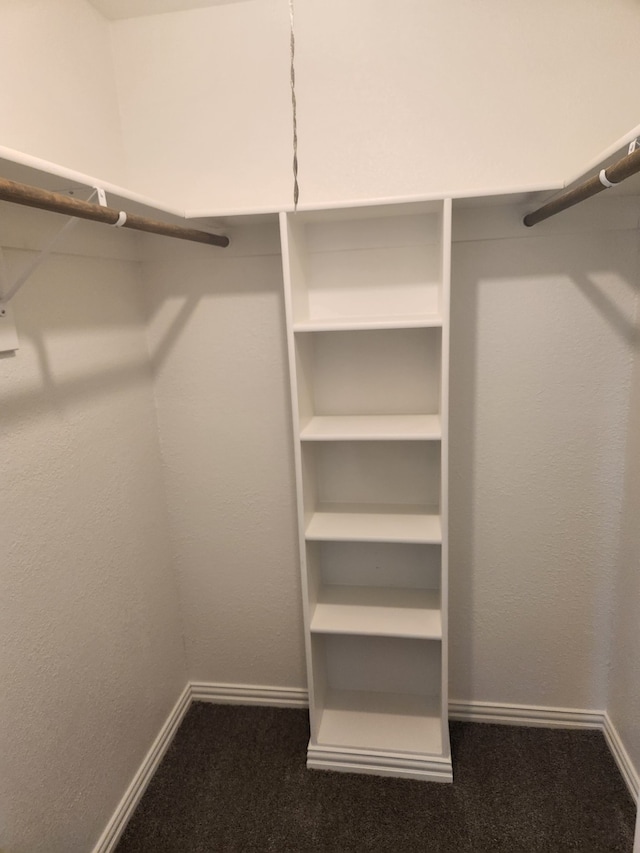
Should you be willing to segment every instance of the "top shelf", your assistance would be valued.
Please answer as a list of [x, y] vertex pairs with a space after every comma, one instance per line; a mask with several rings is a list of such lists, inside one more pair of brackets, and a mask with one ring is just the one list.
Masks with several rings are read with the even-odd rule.
[[290, 283], [292, 328], [296, 332], [341, 330], [411, 328], [442, 325], [441, 304], [443, 271], [443, 204], [412, 206], [405, 216], [392, 215], [390, 210], [341, 211], [341, 215], [313, 214], [285, 217], [286, 227], [283, 231], [283, 252], [287, 260], [285, 273]]

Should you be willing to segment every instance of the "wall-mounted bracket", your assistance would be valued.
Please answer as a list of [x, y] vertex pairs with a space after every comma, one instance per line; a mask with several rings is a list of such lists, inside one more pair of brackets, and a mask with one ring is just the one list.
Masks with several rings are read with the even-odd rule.
[[640, 137], [638, 137], [632, 141], [629, 145], [628, 151], [628, 155], [632, 154], [633, 152], [639, 148], [640, 148]]
[[[9, 284], [4, 259], [0, 256], [0, 307], [7, 306], [14, 297], [35, 271], [46, 261], [61, 237], [73, 228], [78, 220], [74, 217], [70, 217], [67, 221], [48, 243], [15, 279], [13, 283]], [[87, 201], [91, 201], [96, 193], [104, 195], [104, 190], [95, 187]]]
[[[2, 249], [0, 246], [0, 353], [18, 350], [19, 344], [13, 314], [10, 307], [10, 302], [35, 271], [45, 262], [62, 236], [73, 228], [78, 220], [74, 217], [70, 217], [48, 243], [13, 281], [9, 283], [7, 268]], [[97, 193], [101, 204], [106, 205], [106, 197], [103, 189], [95, 187], [88, 200], [89, 202]]]
[[19, 343], [13, 315], [10, 306], [0, 302], [0, 353], [13, 352], [19, 348]]

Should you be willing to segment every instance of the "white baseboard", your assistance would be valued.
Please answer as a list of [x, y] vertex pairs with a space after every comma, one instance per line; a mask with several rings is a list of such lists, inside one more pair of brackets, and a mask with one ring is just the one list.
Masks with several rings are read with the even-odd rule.
[[553, 728], [593, 729], [602, 731], [608, 747], [625, 782], [633, 798], [637, 801], [640, 795], [640, 777], [623, 744], [618, 733], [606, 712], [550, 707], [533, 706], [451, 701], [449, 705], [449, 717], [453, 720]]
[[111, 853], [115, 848], [123, 832], [167, 750], [191, 703], [191, 686], [187, 684], [156, 738], [149, 751], [143, 760], [92, 853]]
[[629, 756], [617, 731], [608, 714], [605, 711], [604, 720], [603, 733], [608, 746], [633, 798], [638, 801], [640, 793], [640, 777]]
[[582, 728], [603, 730], [604, 726], [604, 712], [553, 707], [531, 706], [501, 703], [471, 702], [452, 701], [449, 704], [449, 718], [455, 720], [513, 725], [532, 726], [548, 728]]
[[191, 695], [193, 701], [201, 701], [219, 704], [232, 704], [255, 705], [277, 707], [308, 707], [308, 690], [300, 688], [288, 688], [265, 686], [218, 683], [196, 682], [191, 682]]

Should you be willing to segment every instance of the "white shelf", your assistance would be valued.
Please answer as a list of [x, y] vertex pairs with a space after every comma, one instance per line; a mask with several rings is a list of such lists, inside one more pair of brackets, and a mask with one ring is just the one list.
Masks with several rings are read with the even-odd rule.
[[311, 517], [307, 523], [305, 535], [307, 540], [318, 541], [341, 541], [386, 542], [425, 544], [439, 544], [442, 540], [441, 520], [438, 514], [429, 513], [423, 508], [417, 508], [409, 506], [381, 507], [374, 505], [346, 505], [322, 505]]
[[328, 690], [320, 721], [317, 740], [319, 744], [347, 748], [434, 755], [442, 754], [441, 718], [438, 712], [438, 702], [430, 697], [408, 694], [356, 691]]
[[315, 416], [305, 423], [300, 432], [300, 438], [304, 441], [378, 440], [440, 440], [442, 433], [441, 420], [439, 415], [356, 415], [354, 416]]
[[317, 318], [297, 321], [293, 325], [294, 333], [334, 331], [365, 330], [442, 327], [442, 317], [438, 314], [415, 314], [413, 315], [405, 315], [377, 317], [356, 316], [350, 317], [337, 317]]
[[352, 634], [438, 640], [442, 638], [442, 626], [439, 591], [433, 590], [343, 586], [334, 585], [322, 587], [311, 618], [310, 627], [312, 632], [319, 633]]

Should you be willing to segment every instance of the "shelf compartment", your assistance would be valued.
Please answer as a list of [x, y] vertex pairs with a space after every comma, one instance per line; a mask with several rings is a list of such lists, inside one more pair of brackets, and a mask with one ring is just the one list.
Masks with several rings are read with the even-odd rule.
[[392, 511], [403, 513], [403, 507], [439, 507], [440, 495], [440, 444], [434, 442], [332, 441], [328, 442], [304, 442], [302, 449], [303, 494], [306, 511], [312, 511], [319, 506], [333, 503], [366, 506], [386, 504], [399, 508]]
[[440, 514], [427, 512], [424, 508], [398, 507], [378, 507], [374, 505], [361, 506], [332, 504], [319, 507], [308, 519], [305, 532], [306, 540], [319, 541], [424, 544], [439, 544], [443, 541]]
[[298, 414], [300, 423], [306, 423], [315, 416], [439, 415], [440, 411], [442, 328], [422, 328], [320, 332], [295, 336], [294, 342], [298, 391]]
[[288, 252], [291, 263], [291, 285], [294, 328], [317, 322], [375, 322], [383, 318], [391, 319], [440, 314], [442, 283], [442, 202], [425, 202], [376, 208], [355, 208], [332, 211], [301, 212], [287, 218]]
[[443, 754], [442, 725], [439, 703], [435, 698], [405, 693], [383, 693], [372, 691], [330, 690], [325, 694], [325, 705], [320, 714], [317, 740], [319, 744], [354, 749], [389, 752], [403, 752], [415, 754], [438, 755]]
[[324, 586], [381, 587], [409, 590], [439, 590], [441, 583], [441, 547], [437, 545], [355, 542], [342, 542], [323, 541], [306, 543], [307, 566], [312, 592], [312, 602], [319, 598], [319, 589]]
[[355, 415], [351, 416], [314, 416], [301, 427], [300, 436], [301, 441], [338, 441], [355, 440], [359, 441], [378, 440], [390, 441], [395, 440], [440, 440], [443, 434], [440, 415]]
[[441, 683], [442, 666], [441, 662], [442, 648], [440, 641], [389, 637], [314, 633], [311, 637], [314, 660], [314, 692], [317, 709], [315, 736], [318, 744], [361, 749], [400, 751], [437, 754], [442, 753]]
[[418, 590], [377, 587], [325, 586], [320, 589], [318, 599], [313, 610], [310, 626], [312, 632], [325, 633], [399, 637], [440, 640], [442, 636], [442, 624], [439, 592], [435, 590]]

